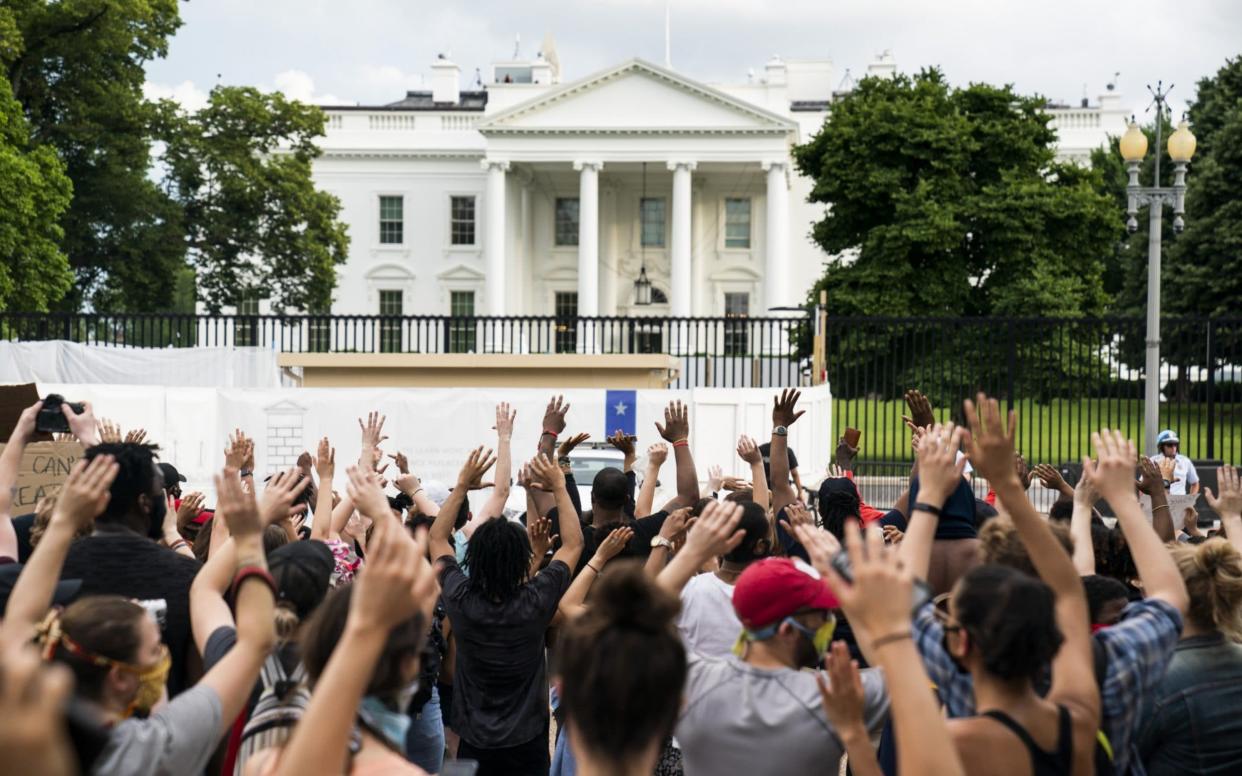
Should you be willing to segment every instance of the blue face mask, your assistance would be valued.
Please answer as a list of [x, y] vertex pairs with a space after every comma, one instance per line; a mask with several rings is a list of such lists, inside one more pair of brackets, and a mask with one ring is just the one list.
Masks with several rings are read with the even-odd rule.
[[[406, 736], [411, 725], [411, 720], [404, 710], [413, 694], [406, 695], [404, 690], [402, 694], [406, 701], [401, 711], [393, 711], [389, 704], [374, 696], [365, 696], [359, 709], [359, 716], [371, 730], [380, 734], [401, 752], [405, 751]], [[417, 689], [417, 681], [411, 685], [415, 692]]]

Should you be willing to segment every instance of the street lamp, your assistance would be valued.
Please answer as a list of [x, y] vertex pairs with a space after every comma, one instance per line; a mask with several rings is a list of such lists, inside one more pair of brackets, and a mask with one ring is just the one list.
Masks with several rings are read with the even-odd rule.
[[1161, 187], [1160, 182], [1160, 146], [1164, 113], [1167, 106], [1166, 97], [1171, 88], [1162, 90], [1160, 82], [1152, 92], [1156, 111], [1156, 155], [1154, 169], [1155, 186], [1141, 187], [1139, 181], [1140, 166], [1147, 150], [1147, 139], [1133, 117], [1119, 143], [1120, 151], [1128, 170], [1128, 186], [1127, 229], [1131, 234], [1138, 230], [1137, 214], [1141, 206], [1147, 205], [1149, 209], [1147, 330], [1146, 344], [1144, 420], [1144, 444], [1148, 454], [1155, 454], [1155, 438], [1159, 422], [1160, 312], [1161, 244], [1163, 207], [1167, 204], [1172, 206], [1174, 233], [1180, 233], [1184, 228], [1184, 204], [1186, 168], [1195, 150], [1195, 139], [1184, 118], [1168, 140], [1168, 152], [1174, 164], [1174, 179], [1172, 187]]

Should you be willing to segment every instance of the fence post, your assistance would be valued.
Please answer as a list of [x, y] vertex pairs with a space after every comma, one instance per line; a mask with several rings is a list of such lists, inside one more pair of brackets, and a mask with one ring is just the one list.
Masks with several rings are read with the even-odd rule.
[[1007, 407], [1008, 411], [1013, 411], [1014, 407], [1015, 385], [1015, 373], [1017, 369], [1016, 344], [1014, 329], [1016, 324], [1015, 320], [1008, 323], [1007, 364]]
[[1206, 325], [1206, 347], [1207, 381], [1207, 399], [1206, 403], [1207, 423], [1207, 456], [1210, 460], [1215, 458], [1215, 446], [1214, 442], [1215, 430], [1215, 396], [1214, 330], [1214, 323], [1210, 318]]

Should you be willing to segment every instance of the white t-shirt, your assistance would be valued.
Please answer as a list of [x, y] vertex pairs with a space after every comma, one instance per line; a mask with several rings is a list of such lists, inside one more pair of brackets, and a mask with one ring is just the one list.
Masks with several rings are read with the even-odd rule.
[[[1188, 486], [1193, 485], [1199, 482], [1196, 469], [1188, 457], [1179, 453], [1175, 457], [1174, 472], [1173, 477], [1174, 481], [1171, 485], [1169, 491], [1170, 495], [1186, 495]], [[1161, 452], [1151, 457], [1151, 460], [1158, 465], [1165, 456]]]
[[677, 620], [677, 625], [688, 652], [714, 657], [723, 657], [730, 654], [743, 627], [732, 606], [733, 585], [724, 582], [715, 573], [703, 573], [692, 578], [684, 587], [681, 594], [682, 608]]

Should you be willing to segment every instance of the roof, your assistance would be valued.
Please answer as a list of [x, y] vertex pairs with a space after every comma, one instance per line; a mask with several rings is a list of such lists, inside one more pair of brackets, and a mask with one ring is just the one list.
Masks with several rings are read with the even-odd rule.
[[453, 111], [482, 113], [488, 101], [488, 94], [487, 90], [465, 91], [459, 92], [459, 101], [455, 103], [437, 103], [432, 100], [432, 91], [407, 91], [405, 98], [395, 102], [379, 106], [322, 106], [326, 110], [410, 111], [449, 112]]
[[793, 100], [790, 104], [790, 110], [793, 112], [822, 112], [827, 110], [830, 104], [830, 100]]

